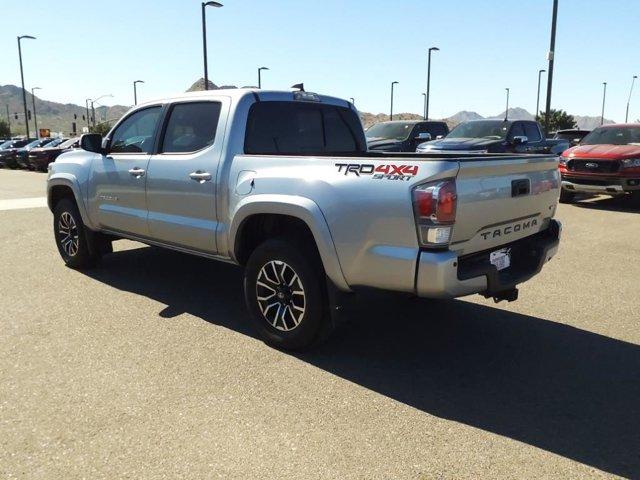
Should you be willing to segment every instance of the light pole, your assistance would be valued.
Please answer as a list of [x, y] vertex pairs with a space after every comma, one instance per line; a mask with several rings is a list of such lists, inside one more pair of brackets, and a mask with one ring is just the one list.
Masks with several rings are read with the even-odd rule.
[[9, 131], [9, 137], [11, 137], [11, 123], [9, 109], [9, 105], [7, 104], [5, 105], [6, 107], [7, 120]]
[[113, 97], [113, 95], [111, 94], [106, 94], [92, 100], [90, 100], [91, 104], [92, 122], [94, 128], [94, 130], [96, 126], [95, 113], [94, 103], [103, 98], [109, 97]]
[[25, 122], [26, 136], [28, 140], [29, 136], [28, 113], [26, 97], [26, 92], [24, 82], [23, 68], [21, 50], [21, 39], [35, 39], [37, 38], [29, 35], [23, 35], [17, 37], [18, 45], [19, 56], [20, 70], [22, 86], [22, 92]]
[[264, 70], [269, 70], [269, 68], [267, 67], [259, 67], [258, 70], [258, 88], [261, 89], [261, 71]]
[[219, 8], [223, 6], [221, 3], [214, 1], [210, 1], [206, 2], [202, 2], [201, 6], [202, 20], [203, 47], [204, 67], [204, 89], [207, 90], [209, 89], [208, 81], [208, 69], [207, 52], [206, 29], [206, 19], [205, 10], [207, 6]]
[[539, 112], [539, 104], [540, 94], [541, 78], [541, 74], [547, 71], [543, 69], [542, 69], [538, 71], [538, 78], [537, 97], [536, 108], [534, 116], [536, 120], [537, 118], [538, 120]]
[[390, 112], [390, 120], [393, 120], [393, 114], [394, 96], [394, 86], [400, 82], [394, 81], [391, 84], [391, 93]]
[[606, 98], [606, 94], [607, 82], [603, 82], [603, 99], [602, 104], [601, 121], [600, 125], [603, 125], [604, 117], [605, 102]]
[[85, 100], [86, 112], [87, 128], [91, 127], [90, 126], [90, 121], [89, 106], [89, 102], [93, 101], [89, 98]]
[[430, 81], [431, 61], [431, 57], [432, 51], [437, 51], [441, 50], [437, 47], [432, 47], [428, 49], [428, 61], [427, 84], [426, 98], [425, 115], [425, 120], [429, 119], [428, 118], [429, 112]]
[[[5, 105], [6, 109], [7, 121], [7, 123], [9, 131], [9, 136], [11, 139], [11, 121], [10, 119], [9, 106], [7, 102]], [[5, 96], [10, 94], [8, 92], [4, 92], [6, 93], [0, 94], [0, 96]]]
[[423, 92], [422, 94], [423, 98], [423, 119], [426, 120], [427, 120], [427, 94]]
[[503, 120], [507, 121], [508, 119], [509, 102], [510, 88], [505, 88], [506, 94], [506, 104], [505, 115], [505, 119]]
[[33, 87], [31, 90], [32, 95], [33, 109], [34, 124], [35, 134], [36, 138], [40, 138], [37, 122], [36, 106], [35, 99], [34, 91], [36, 90], [40, 90], [42, 88], [38, 87]]
[[134, 96], [134, 105], [137, 105], [137, 83], [146, 83], [142, 80], [137, 80], [133, 82]]
[[629, 107], [632, 93], [635, 81], [637, 79], [637, 75], [634, 75], [632, 79], [632, 82], [629, 94], [628, 101], [626, 107], [625, 123], [629, 122], [628, 121]]
[[544, 131], [546, 137], [548, 135], [549, 125], [549, 120], [551, 104], [552, 85], [554, 64], [556, 31], [557, 21], [558, 0], [553, 0], [552, 23], [551, 30], [550, 49], [548, 53], [548, 71], [547, 88]]

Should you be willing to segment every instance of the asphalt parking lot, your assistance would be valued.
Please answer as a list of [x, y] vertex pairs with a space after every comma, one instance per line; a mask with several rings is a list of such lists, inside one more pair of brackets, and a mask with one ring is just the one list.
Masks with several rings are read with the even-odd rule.
[[390, 295], [364, 296], [347, 313], [348, 320], [327, 344], [309, 354], [289, 355], [264, 346], [249, 330], [241, 293], [241, 272], [235, 267], [125, 241], [116, 242], [115, 251], [94, 270], [82, 273], [64, 267], [53, 242], [50, 212], [43, 205], [45, 174], [0, 169], [0, 478], [510, 478], [640, 477], [640, 320], [638, 291], [640, 275], [640, 209], [623, 200], [596, 199], [558, 207], [565, 229], [560, 253], [539, 276], [521, 287], [519, 302], [497, 305], [478, 296], [450, 302], [403, 299]]

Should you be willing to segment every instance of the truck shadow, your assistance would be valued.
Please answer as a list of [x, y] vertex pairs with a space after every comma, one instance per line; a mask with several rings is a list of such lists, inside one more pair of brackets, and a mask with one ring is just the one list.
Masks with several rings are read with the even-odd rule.
[[584, 201], [576, 201], [573, 205], [581, 208], [629, 213], [640, 213], [640, 203], [637, 199], [629, 198], [628, 196], [622, 197], [603, 197], [605, 196], [592, 199], [587, 197]]
[[[309, 353], [294, 355], [299, 359], [386, 396], [425, 412], [511, 438], [620, 476], [640, 478], [640, 346], [543, 319], [462, 301], [438, 301], [410, 300], [393, 295], [361, 295], [346, 311], [347, 321], [325, 345]], [[169, 319], [184, 312], [252, 337], [241, 295], [241, 271], [236, 267], [163, 250], [147, 247], [115, 253], [104, 258], [103, 265], [87, 274], [115, 288], [147, 296], [168, 306], [159, 315]]]

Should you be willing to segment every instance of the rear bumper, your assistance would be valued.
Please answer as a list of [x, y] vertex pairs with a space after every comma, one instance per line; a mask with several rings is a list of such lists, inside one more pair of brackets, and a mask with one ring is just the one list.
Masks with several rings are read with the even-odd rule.
[[[416, 277], [416, 292], [418, 296], [432, 298], [453, 298], [478, 293], [488, 296], [495, 296], [512, 289], [539, 273], [546, 262], [552, 258], [557, 252], [562, 229], [561, 223], [556, 220], [551, 220], [549, 227], [541, 232], [494, 249], [463, 256], [459, 256], [454, 252], [421, 252], [418, 261], [418, 269]], [[511, 249], [511, 266], [499, 272], [489, 261], [490, 252], [507, 247]]]
[[579, 193], [586, 193], [616, 195], [623, 195], [628, 192], [640, 191], [640, 178], [607, 176], [578, 176], [562, 175], [562, 188], [568, 191]]

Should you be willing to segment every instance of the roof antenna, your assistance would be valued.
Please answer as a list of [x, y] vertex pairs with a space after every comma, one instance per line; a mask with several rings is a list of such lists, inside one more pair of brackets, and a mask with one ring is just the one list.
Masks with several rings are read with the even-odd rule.
[[303, 83], [299, 83], [291, 86], [290, 88], [294, 88], [299, 90], [300, 91], [304, 92], [305, 91]]

